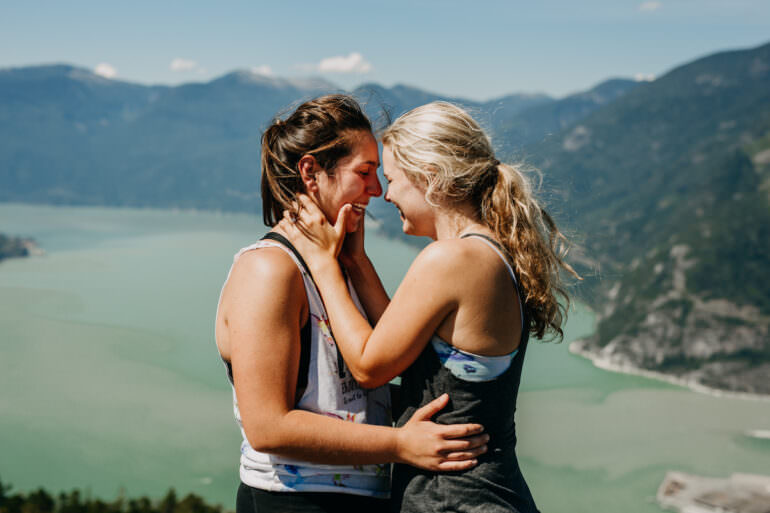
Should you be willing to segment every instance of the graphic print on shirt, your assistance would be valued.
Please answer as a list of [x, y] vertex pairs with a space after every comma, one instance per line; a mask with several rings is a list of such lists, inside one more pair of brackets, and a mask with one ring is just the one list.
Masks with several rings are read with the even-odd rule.
[[324, 340], [328, 345], [333, 346], [336, 344], [332, 336], [331, 330], [328, 319], [324, 317], [321, 317], [315, 314], [311, 313], [311, 316], [317, 327], [319, 331], [323, 336]]
[[[340, 358], [335, 369], [335, 373], [340, 376], [340, 392], [343, 399], [343, 406], [355, 401], [364, 398], [367, 394], [366, 390], [360, 387], [359, 383], [355, 380], [344, 364], [344, 361]], [[313, 321], [327, 344], [336, 349], [336, 344], [332, 336], [330, 325], [328, 319], [311, 313]], [[355, 414], [344, 420], [355, 421]]]

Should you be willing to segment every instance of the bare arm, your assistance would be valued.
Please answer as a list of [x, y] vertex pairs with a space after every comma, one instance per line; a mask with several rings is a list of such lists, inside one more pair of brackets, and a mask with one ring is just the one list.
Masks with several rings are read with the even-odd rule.
[[294, 409], [295, 381], [299, 363], [299, 329], [303, 313], [305, 292], [301, 276], [289, 258], [280, 249], [264, 249], [243, 255], [234, 268], [222, 299], [236, 394], [247, 439], [256, 450], [326, 464], [359, 464], [398, 461], [433, 470], [465, 469], [475, 465], [474, 458], [485, 450], [486, 435], [480, 435], [480, 425], [441, 426], [428, 421], [447, 401], [442, 397], [424, 409], [402, 428], [358, 424]]
[[334, 226], [330, 225], [323, 214], [308, 198], [302, 197], [303, 205], [301, 223], [282, 222], [281, 227], [306, 260], [322, 295], [327, 310], [338, 347], [355, 378], [365, 387], [374, 387], [384, 384], [407, 368], [416, 359], [442, 321], [457, 308], [458, 298], [451, 286], [452, 278], [451, 260], [441, 254], [442, 243], [434, 243], [421, 253], [413, 263], [391, 302], [386, 307], [374, 330], [357, 309], [350, 296], [336, 258], [344, 234], [343, 229], [349, 207], [343, 207]]
[[390, 299], [370, 259], [366, 254], [364, 241], [365, 237], [365, 224], [362, 220], [356, 232], [346, 234], [339, 257], [345, 268], [351, 280], [369, 320], [375, 325], [389, 303]]
[[371, 261], [365, 254], [363, 257], [346, 265], [345, 268], [351, 280], [369, 320], [375, 325], [379, 320], [390, 302], [390, 299]]
[[366, 387], [371, 388], [382, 385], [401, 373], [416, 360], [443, 319], [455, 309], [456, 303], [450, 294], [442, 293], [442, 288], [446, 286], [446, 280], [440, 270], [442, 259], [437, 257], [438, 251], [429, 249], [420, 254], [410, 268], [392, 300], [384, 311], [377, 325], [373, 328], [357, 309], [349, 293], [339, 266], [333, 260], [321, 259], [310, 259], [308, 264], [323, 298], [337, 344], [347, 364], [357, 381]]

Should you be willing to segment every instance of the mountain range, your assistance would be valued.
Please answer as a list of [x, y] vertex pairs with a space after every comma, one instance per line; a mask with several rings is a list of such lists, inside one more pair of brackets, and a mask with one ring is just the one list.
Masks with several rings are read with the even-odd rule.
[[[755, 49], [724, 52], [681, 65], [650, 83], [612, 78], [587, 91], [558, 99], [539, 94], [513, 94], [486, 102], [446, 97], [401, 84], [390, 88], [368, 83], [354, 90], [378, 128], [410, 108], [439, 98], [466, 106], [491, 134], [501, 160], [521, 160], [542, 170], [544, 198], [548, 207], [576, 243], [572, 256], [586, 280], [577, 288], [582, 299], [596, 309], [599, 318], [595, 335], [572, 345], [574, 350], [607, 367], [630, 371], [653, 372], [696, 386], [770, 395], [770, 161], [770, 44]], [[172, 207], [258, 212], [259, 135], [276, 114], [287, 113], [303, 99], [341, 89], [321, 79], [286, 80], [238, 70], [209, 82], [175, 86], [147, 86], [106, 79], [67, 64], [0, 70], [0, 201], [93, 205]], [[398, 214], [380, 198], [369, 206], [385, 235], [401, 236]]]
[[[187, 84], [175, 87], [146, 86], [105, 79], [86, 70], [64, 65], [54, 65], [0, 70], [0, 201], [194, 208], [258, 212], [259, 135], [276, 114], [286, 114], [301, 101], [327, 92], [342, 92], [336, 85], [319, 79], [290, 80], [268, 77], [247, 71], [236, 71], [209, 82]], [[376, 125], [384, 125], [390, 119], [417, 105], [439, 99], [458, 102], [474, 110], [493, 131], [508, 124], [515, 115], [529, 107], [555, 102], [551, 98], [538, 94], [511, 95], [484, 103], [446, 97], [402, 85], [388, 88], [368, 83], [351, 92], [361, 99]], [[626, 80], [619, 88], [630, 87], [635, 83]]]
[[653, 82], [643, 84], [544, 141], [526, 149], [543, 172], [556, 203], [580, 239], [584, 270], [590, 277], [586, 291], [590, 303], [598, 307], [599, 320], [595, 336], [572, 347], [609, 368], [658, 372], [693, 386], [770, 395], [770, 113], [770, 44], [753, 49], [718, 53], [678, 67]]

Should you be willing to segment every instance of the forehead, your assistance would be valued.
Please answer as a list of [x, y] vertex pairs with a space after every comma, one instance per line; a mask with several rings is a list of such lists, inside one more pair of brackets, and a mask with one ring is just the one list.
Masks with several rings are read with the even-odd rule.
[[385, 174], [392, 175], [395, 173], [399, 173], [403, 174], [400, 169], [390, 146], [390, 145], [383, 145], [383, 153], [382, 157], [383, 161], [383, 170]]
[[357, 131], [350, 136], [352, 144], [350, 155], [345, 160], [349, 160], [354, 165], [365, 163], [369, 163], [377, 167], [379, 166], [379, 154], [377, 142], [372, 133], [368, 131]]

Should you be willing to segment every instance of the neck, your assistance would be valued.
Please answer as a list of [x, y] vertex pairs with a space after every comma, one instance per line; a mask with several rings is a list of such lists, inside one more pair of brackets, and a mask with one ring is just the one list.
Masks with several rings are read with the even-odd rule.
[[490, 230], [478, 219], [475, 213], [475, 209], [468, 205], [463, 205], [456, 208], [443, 210], [436, 218], [435, 227], [435, 240], [458, 238], [464, 234], [473, 232], [491, 234]]

